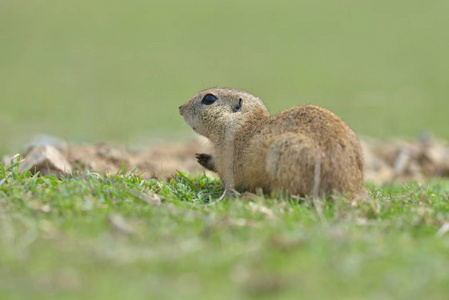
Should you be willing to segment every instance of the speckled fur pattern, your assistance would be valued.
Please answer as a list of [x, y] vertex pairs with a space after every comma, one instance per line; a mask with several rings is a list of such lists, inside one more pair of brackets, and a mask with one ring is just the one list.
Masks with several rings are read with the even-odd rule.
[[[332, 194], [344, 194], [351, 200], [362, 192], [363, 182], [363, 158], [361, 145], [354, 132], [337, 116], [327, 109], [312, 105], [301, 105], [271, 116], [261, 100], [248, 92], [226, 88], [213, 88], [199, 92], [189, 101], [180, 107], [180, 112], [186, 122], [198, 133], [208, 138], [214, 146], [215, 155], [205, 153], [197, 154], [199, 163], [210, 170], [217, 172], [224, 183], [226, 190], [233, 190], [254, 192], [261, 188], [264, 193], [275, 193], [280, 191], [292, 195], [309, 195], [313, 194], [315, 163], [320, 163], [319, 195]], [[200, 102], [206, 94], [212, 94], [218, 98], [213, 104], [207, 105]], [[240, 99], [242, 103], [241, 109], [237, 111], [233, 109]]]

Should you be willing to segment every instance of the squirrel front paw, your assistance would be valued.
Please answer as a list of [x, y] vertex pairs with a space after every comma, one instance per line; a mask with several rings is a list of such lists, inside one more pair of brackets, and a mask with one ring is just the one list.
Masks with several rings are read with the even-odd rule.
[[215, 164], [214, 157], [212, 154], [204, 153], [196, 153], [195, 155], [197, 159], [198, 163], [207, 169], [214, 172], [217, 172], [217, 169]]

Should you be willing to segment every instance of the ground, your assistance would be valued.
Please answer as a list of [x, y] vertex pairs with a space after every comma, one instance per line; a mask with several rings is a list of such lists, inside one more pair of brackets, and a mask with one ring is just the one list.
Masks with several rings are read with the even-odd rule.
[[223, 192], [219, 180], [201, 174], [194, 176], [181, 172], [168, 179], [143, 179], [122, 169], [111, 175], [92, 172], [62, 178], [33, 176], [30, 172], [18, 172], [18, 164], [6, 168], [2, 164], [0, 177], [0, 299], [121, 299], [125, 298], [192, 299], [344, 299], [446, 299], [449, 292], [449, 189], [449, 180], [431, 179], [424, 184], [396, 182], [385, 186], [366, 182], [369, 197], [354, 205], [343, 198], [323, 200], [323, 214], [321, 218], [311, 200], [295, 198], [274, 199], [256, 195], [228, 199], [211, 205]]
[[[189, 142], [171, 142], [157, 143], [139, 150], [130, 150], [125, 147], [112, 146], [104, 143], [93, 144], [74, 144], [59, 138], [48, 136], [41, 136], [28, 143], [28, 149], [19, 154], [26, 160], [22, 165], [34, 172], [35, 158], [29, 158], [28, 154], [33, 151], [42, 154], [46, 146], [51, 146], [56, 153], [50, 154], [48, 158], [52, 161], [52, 156], [59, 153], [64, 162], [59, 162], [59, 167], [53, 171], [64, 171], [66, 165], [75, 173], [96, 172], [103, 174], [116, 173], [122, 168], [127, 172], [131, 171], [144, 179], [155, 178], [168, 180], [179, 171], [195, 174], [206, 172], [208, 176], [217, 176], [213, 173], [205, 170], [195, 159], [195, 153], [214, 153], [210, 143], [206, 138], [199, 136]], [[364, 171], [366, 180], [379, 184], [386, 184], [398, 181], [410, 181], [425, 182], [428, 178], [449, 176], [449, 148], [448, 144], [429, 135], [423, 134], [419, 138], [407, 140], [381, 140], [362, 138], [365, 166]], [[48, 169], [52, 170], [51, 164], [42, 164], [38, 170], [47, 174]], [[12, 155], [4, 155], [3, 162], [7, 168], [11, 163], [10, 159]]]

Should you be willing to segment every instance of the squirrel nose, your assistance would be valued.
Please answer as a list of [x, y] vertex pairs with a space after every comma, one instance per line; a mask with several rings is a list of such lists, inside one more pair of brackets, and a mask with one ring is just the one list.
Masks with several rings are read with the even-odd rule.
[[178, 107], [180, 108], [179, 109], [180, 115], [183, 115], [183, 109], [182, 111], [183, 105], [182, 105]]

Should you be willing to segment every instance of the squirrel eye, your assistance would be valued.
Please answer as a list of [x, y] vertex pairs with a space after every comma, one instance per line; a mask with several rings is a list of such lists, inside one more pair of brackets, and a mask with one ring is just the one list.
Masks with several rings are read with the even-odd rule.
[[208, 94], [204, 96], [201, 102], [202, 104], [209, 105], [213, 104], [217, 99], [218, 101], [218, 98], [212, 94]]

